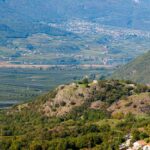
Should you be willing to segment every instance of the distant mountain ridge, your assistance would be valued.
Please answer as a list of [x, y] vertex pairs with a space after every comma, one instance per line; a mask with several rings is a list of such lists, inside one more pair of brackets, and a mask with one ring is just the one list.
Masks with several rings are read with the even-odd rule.
[[117, 1], [111, 0], [105, 0], [107, 1], [99, 0], [86, 0], [82, 1], [78, 0], [74, 1], [68, 0], [43, 0], [45, 1], [39, 0], [0, 0], [0, 23], [5, 23], [8, 25], [12, 26], [13, 24], [17, 26], [17, 23], [22, 23], [18, 25], [20, 26], [24, 24], [24, 23], [29, 25], [31, 21], [32, 22], [40, 21], [55, 22], [76, 18], [90, 20], [98, 22], [101, 24], [115, 26], [130, 28], [133, 28], [145, 30], [150, 30], [149, 21], [148, 23], [150, 11], [149, 9], [150, 1], [146, 0], [142, 0], [137, 3], [137, 1], [131, 0], [115, 0]]
[[122, 67], [117, 71], [113, 74], [113, 78], [124, 79], [132, 80], [136, 82], [141, 82], [146, 84], [150, 84], [150, 50], [147, 54], [146, 52], [143, 56], [140, 56], [131, 62], [126, 65]]

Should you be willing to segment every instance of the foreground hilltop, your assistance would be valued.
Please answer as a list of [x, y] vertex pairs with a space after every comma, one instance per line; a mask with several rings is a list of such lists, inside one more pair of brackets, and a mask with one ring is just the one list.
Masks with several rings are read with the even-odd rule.
[[147, 126], [150, 125], [150, 120], [149, 116], [150, 110], [149, 108], [150, 104], [150, 88], [144, 85], [141, 85], [127, 81], [110, 80], [89, 82], [86, 78], [82, 81], [60, 86], [54, 90], [38, 98], [34, 101], [16, 106], [8, 110], [4, 110], [0, 112], [0, 117], [2, 133], [0, 143], [0, 148], [3, 149], [17, 150], [21, 149], [40, 150], [51, 150], [82, 149], [86, 148], [91, 149], [100, 149], [104, 150], [109, 149], [119, 149], [119, 145], [125, 140], [124, 137], [127, 133], [136, 134], [136, 136], [133, 136], [133, 141], [140, 139], [149, 139], [150, 134]]
[[[113, 80], [105, 81], [101, 81], [93, 80], [95, 81], [89, 83], [87, 79], [85, 79], [82, 81], [77, 83], [73, 83], [66, 85], [62, 85], [58, 86], [58, 88], [39, 98], [37, 101], [30, 103], [17, 106], [17, 110], [15, 107], [15, 110], [21, 111], [25, 109], [30, 109], [30, 110], [36, 107], [36, 111], [37, 111], [43, 115], [48, 117], [52, 117], [54, 116], [58, 117], [66, 115], [70, 113], [75, 109], [78, 108], [83, 108], [79, 111], [83, 111], [88, 109], [105, 110], [105, 111], [110, 109], [108, 108], [113, 104], [124, 99], [128, 102], [132, 101], [126, 99], [132, 99], [137, 101], [135, 102], [138, 102], [137, 98], [140, 99], [141, 97], [141, 102], [145, 98], [146, 103], [142, 105], [143, 107], [150, 104], [149, 98], [149, 94], [146, 93], [150, 91], [148, 87], [144, 85], [140, 85], [127, 81], [128, 82], [122, 81]], [[143, 94], [145, 97], [143, 99]], [[147, 99], [148, 102], [146, 102]]]
[[145, 54], [142, 56], [140, 56], [128, 64], [122, 67], [116, 72], [114, 73], [113, 78], [122, 79], [127, 79], [132, 80], [137, 82], [141, 82], [146, 84], [150, 84], [150, 50], [149, 52]]

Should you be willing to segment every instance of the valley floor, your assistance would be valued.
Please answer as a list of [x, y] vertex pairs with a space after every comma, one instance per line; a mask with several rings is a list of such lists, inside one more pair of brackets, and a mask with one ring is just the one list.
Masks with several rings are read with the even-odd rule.
[[[90, 68], [86, 66], [83, 70], [83, 68], [73, 67], [74, 68], [69, 67], [63, 68], [58, 67], [54, 67], [49, 69], [38, 69], [39, 65], [37, 68], [21, 68], [23, 67], [17, 68], [8, 68], [0, 67], [0, 101], [11, 101], [16, 100], [20, 102], [28, 100], [33, 99], [37, 96], [50, 90], [61, 84], [67, 83], [79, 80], [83, 78], [83, 77], [87, 75], [90, 79], [98, 78], [98, 79], [104, 75], [111, 73], [114, 70], [111, 68], [94, 68]], [[2, 66], [5, 64], [1, 64]]]

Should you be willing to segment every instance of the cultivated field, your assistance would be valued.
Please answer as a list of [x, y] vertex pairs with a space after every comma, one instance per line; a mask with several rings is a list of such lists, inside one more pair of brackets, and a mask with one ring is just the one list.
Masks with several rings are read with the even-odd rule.
[[39, 67], [35, 68], [30, 67], [24, 68], [24, 67], [17, 68], [13, 67], [7, 68], [2, 67], [4, 68], [0, 68], [0, 101], [13, 101], [11, 100], [23, 101], [32, 99], [40, 94], [50, 90], [61, 84], [68, 83], [72, 81], [76, 81], [81, 79], [85, 76], [87, 75], [91, 78], [99, 78], [105, 74], [111, 73], [112, 69], [108, 68], [87, 68], [87, 67], [80, 69], [82, 68], [63, 68], [57, 67], [48, 69], [44, 67], [44, 69]]

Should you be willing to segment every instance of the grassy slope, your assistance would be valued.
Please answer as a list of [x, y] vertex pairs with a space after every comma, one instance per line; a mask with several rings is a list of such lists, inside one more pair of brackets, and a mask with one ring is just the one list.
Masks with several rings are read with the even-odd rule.
[[137, 58], [133, 61], [126, 65], [122, 67], [116, 72], [113, 75], [114, 78], [127, 79], [132, 80], [138, 82], [140, 82], [148, 84], [150, 83], [150, 50], [148, 53], [144, 54], [144, 55]]

